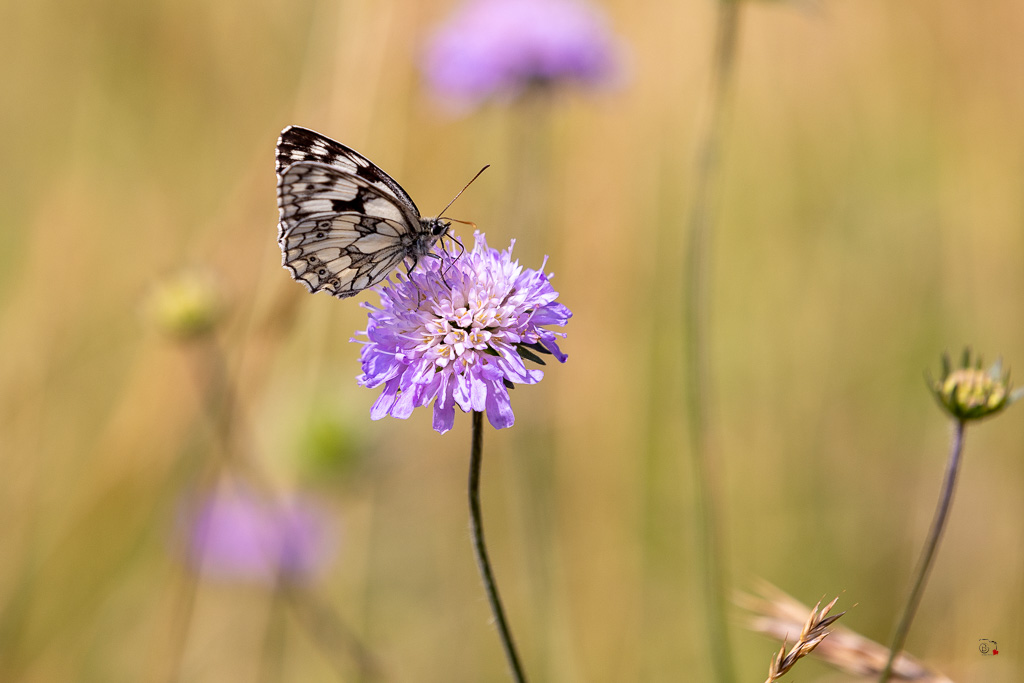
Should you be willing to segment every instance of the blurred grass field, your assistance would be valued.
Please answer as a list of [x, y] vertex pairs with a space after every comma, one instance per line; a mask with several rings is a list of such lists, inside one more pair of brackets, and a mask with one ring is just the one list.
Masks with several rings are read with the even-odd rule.
[[[363, 152], [400, 181], [427, 214], [440, 210], [481, 166], [493, 165], [448, 213], [476, 223], [496, 248], [514, 239], [521, 263], [537, 268], [546, 253], [561, 300], [572, 309], [565, 366], [551, 367], [543, 383], [512, 392], [517, 426], [485, 435], [484, 508], [496, 571], [528, 671], [536, 681], [702, 681], [709, 675], [694, 556], [692, 473], [684, 450], [679, 323], [680, 271], [697, 141], [707, 110], [714, 9], [710, 2], [602, 3], [629, 51], [628, 78], [611, 92], [562, 92], [542, 108], [494, 105], [454, 117], [423, 86], [416, 64], [428, 32], [454, 5], [448, 2], [102, 0], [81, 4], [45, 0], [0, 6], [3, 64], [0, 322], [0, 679], [29, 682], [162, 680], [181, 571], [172, 543], [180, 496], [211, 444], [191, 351], [153, 331], [141, 311], [153, 284], [188, 265], [211, 270], [222, 287], [229, 312], [218, 337], [241, 397], [238, 439], [281, 490], [302, 489], [328, 507], [339, 531], [337, 559], [314, 588], [380, 660], [388, 681], [503, 681], [505, 669], [472, 559], [466, 526], [467, 417], [439, 437], [422, 410], [407, 421], [368, 419], [375, 392], [357, 387], [358, 346], [347, 342], [366, 322], [357, 302], [309, 295], [279, 267], [272, 148], [288, 123], [312, 127]], [[1024, 50], [1024, 6], [1013, 2], [817, 2], [744, 4], [734, 95], [726, 129], [712, 251], [712, 441], [723, 484], [723, 525], [731, 585], [745, 589], [764, 577], [807, 603], [839, 593], [844, 625], [887, 643], [938, 496], [949, 428], [922, 380], [943, 352], [967, 345], [1024, 369]], [[968, 431], [965, 462], [951, 520], [907, 649], [959, 682], [1024, 680], [1024, 421], [1014, 408]], [[280, 681], [340, 680], [295, 618], [272, 611], [269, 588], [200, 581], [182, 666], [182, 681], [257, 680], [268, 619], [285, 619]], [[542, 216], [523, 221], [516, 168], [525, 136], [537, 136]], [[778, 644], [741, 629], [733, 630], [741, 680], [760, 680]], [[845, 679], [808, 660], [792, 680]], [[998, 640], [1000, 656], [979, 656], [978, 638]]]

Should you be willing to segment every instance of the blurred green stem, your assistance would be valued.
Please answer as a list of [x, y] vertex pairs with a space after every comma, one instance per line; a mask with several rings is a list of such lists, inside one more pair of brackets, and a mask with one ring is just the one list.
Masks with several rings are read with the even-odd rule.
[[697, 537], [706, 610], [706, 627], [715, 679], [720, 683], [732, 683], [735, 679], [727, 622], [724, 583], [724, 568], [718, 524], [718, 487], [708, 443], [707, 409], [710, 389], [708, 331], [710, 238], [712, 228], [722, 133], [727, 102], [733, 78], [739, 27], [740, 0], [720, 0], [718, 4], [717, 30], [713, 64], [711, 108], [696, 160], [695, 188], [689, 225], [684, 287], [685, 389], [689, 424], [690, 448], [696, 481]]
[[279, 567], [275, 585], [271, 592], [266, 623], [265, 627], [258, 681], [262, 683], [276, 683], [283, 680], [283, 676], [286, 641], [285, 616], [285, 603], [287, 599], [287, 579]]
[[[202, 459], [186, 489], [195, 494], [214, 491], [225, 471], [244, 474], [247, 482], [269, 500], [278, 500], [269, 478], [256, 462], [244, 456], [238, 444], [237, 425], [238, 392], [227, 367], [227, 356], [213, 338], [200, 340], [192, 350], [195, 376], [202, 398], [203, 414], [210, 423], [211, 445], [208, 457]], [[341, 680], [346, 680], [346, 667], [338, 654], [348, 652], [356, 662], [361, 680], [380, 680], [380, 667], [374, 658], [336, 612], [306, 587], [297, 587], [280, 579], [274, 590], [270, 628], [265, 643], [270, 649], [266, 650], [261, 676], [269, 681], [279, 667], [276, 638], [283, 638], [281, 619], [281, 601], [287, 602], [298, 614], [300, 623], [316, 645], [330, 660]], [[181, 669], [191, 630], [198, 590], [199, 568], [183, 570], [179, 578], [171, 620], [167, 669], [163, 678], [167, 683], [177, 683], [181, 678]], [[186, 511], [185, 529], [194, 528], [195, 502]], [[205, 537], [196, 538], [197, 547], [205, 547]]]
[[951, 505], [960, 464], [964, 440], [965, 424], [964, 420], [956, 420], [954, 428], [950, 454], [940, 497], [931, 528], [917, 570], [915, 580], [901, 618], [894, 635], [888, 659], [879, 679], [879, 683], [886, 683], [891, 677], [895, 659], [902, 650], [922, 595], [947, 518]]
[[479, 493], [479, 487], [482, 458], [482, 423], [483, 413], [478, 411], [472, 413], [472, 443], [468, 489], [471, 518], [471, 532], [474, 551], [481, 576], [513, 679], [518, 683], [525, 683], [525, 678], [506, 619], [486, 549]]
[[[234, 407], [234, 396], [227, 372], [225, 359], [214, 339], [204, 336], [191, 348], [195, 379], [201, 395], [203, 412], [210, 423], [212, 434], [211, 457], [201, 459], [193, 476], [194, 480], [188, 488], [193, 492], [215, 490], [222, 471], [229, 461], [232, 437], [231, 415]], [[164, 680], [168, 683], [176, 683], [180, 678], [181, 669], [190, 633], [198, 590], [198, 570], [183, 568], [178, 578], [170, 627], [168, 660]], [[185, 511], [186, 518], [183, 527], [191, 530], [195, 518], [197, 502], [193, 501]], [[199, 537], [198, 542], [199, 548], [205, 546], [205, 538]]]
[[382, 666], [372, 653], [363, 644], [355, 633], [331, 606], [319, 598], [315, 591], [308, 587], [292, 583], [284, 583], [282, 591], [298, 622], [305, 630], [313, 642], [332, 665], [341, 681], [352, 680], [348, 670], [348, 663], [343, 655], [350, 655], [358, 668], [357, 681], [378, 681], [387, 679]]
[[508, 205], [506, 212], [508, 224], [515, 225], [525, 244], [527, 236], [539, 253], [550, 254], [555, 245], [552, 240], [550, 203], [549, 198], [552, 179], [552, 156], [553, 144], [552, 99], [554, 95], [546, 86], [538, 85], [528, 89], [512, 109], [509, 126], [510, 182], [507, 193]]

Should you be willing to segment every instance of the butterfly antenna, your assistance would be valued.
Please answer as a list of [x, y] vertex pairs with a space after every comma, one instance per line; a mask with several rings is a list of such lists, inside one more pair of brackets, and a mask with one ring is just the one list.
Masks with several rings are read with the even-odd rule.
[[488, 164], [483, 167], [464, 187], [449, 203], [438, 215], [440, 219], [444, 214], [450, 207], [461, 195], [483, 172], [488, 169], [490, 165]]

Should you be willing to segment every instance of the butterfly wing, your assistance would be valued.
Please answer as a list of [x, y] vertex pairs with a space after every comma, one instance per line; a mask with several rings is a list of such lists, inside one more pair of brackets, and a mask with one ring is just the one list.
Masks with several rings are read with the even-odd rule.
[[[294, 279], [306, 285], [310, 292], [325, 291], [339, 298], [351, 296], [382, 281], [389, 273], [400, 265], [406, 256], [406, 251], [401, 241], [395, 238], [402, 226], [386, 219], [371, 219], [354, 215], [338, 215], [333, 218], [309, 221], [310, 230], [303, 229], [286, 237], [281, 243], [284, 267], [290, 271]], [[367, 228], [367, 220], [376, 221], [371, 228]]]
[[398, 202], [411, 217], [420, 218], [420, 212], [410, 196], [394, 179], [372, 162], [354, 150], [328, 137], [309, 129], [296, 126], [289, 126], [282, 131], [277, 144], [277, 172], [279, 177], [288, 166], [301, 162], [310, 162], [323, 163], [360, 178], [382, 192], [395, 198]]
[[357, 152], [325, 136], [305, 128], [290, 126], [282, 132], [277, 145], [278, 204], [280, 216], [278, 241], [282, 250], [284, 267], [312, 292], [324, 290], [340, 298], [351, 296], [380, 282], [407, 257], [415, 259], [424, 229], [424, 222], [411, 198], [390, 176]]
[[278, 179], [278, 202], [280, 214], [278, 243], [282, 250], [283, 264], [297, 281], [304, 283], [311, 292], [324, 290], [340, 298], [351, 296], [380, 282], [410, 254], [421, 225], [419, 218], [409, 215], [406, 207], [395, 198], [359, 176], [332, 165], [318, 162], [296, 162], [285, 168]]

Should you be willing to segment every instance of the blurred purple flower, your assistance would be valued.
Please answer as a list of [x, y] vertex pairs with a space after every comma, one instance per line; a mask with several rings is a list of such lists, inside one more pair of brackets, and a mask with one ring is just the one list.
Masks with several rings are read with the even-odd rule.
[[423, 66], [427, 80], [440, 96], [474, 104], [495, 95], [515, 97], [531, 86], [572, 82], [593, 85], [607, 84], [616, 78], [620, 70], [620, 49], [603, 16], [596, 8], [577, 0], [469, 0], [434, 33], [428, 44]]
[[309, 578], [328, 563], [333, 555], [334, 545], [330, 536], [330, 526], [321, 510], [302, 498], [284, 502], [269, 501], [243, 488], [209, 497], [201, 502], [194, 512], [188, 532], [188, 560], [195, 569], [210, 577], [272, 583], [280, 577], [292, 581], [301, 581]]
[[544, 328], [548, 325], [565, 325], [571, 316], [569, 309], [556, 301], [558, 295], [542, 270], [525, 269], [510, 257], [514, 243], [505, 252], [489, 248], [483, 234], [476, 233], [474, 250], [455, 257], [443, 252], [438, 259], [423, 259], [408, 277], [398, 272], [394, 281], [378, 286], [382, 308], [363, 304], [370, 311], [361, 358], [363, 373], [357, 381], [368, 388], [384, 386], [370, 413], [373, 420], [386, 415], [407, 419], [415, 408], [434, 402], [433, 428], [441, 434], [453, 428], [455, 405], [465, 412], [484, 410], [495, 429], [513, 426], [514, 419], [507, 388], [516, 384], [535, 384], [543, 378], [543, 371], [525, 368], [524, 359], [543, 362], [538, 354], [550, 354], [563, 363], [567, 357], [557, 346], [557, 337], [565, 335]]

